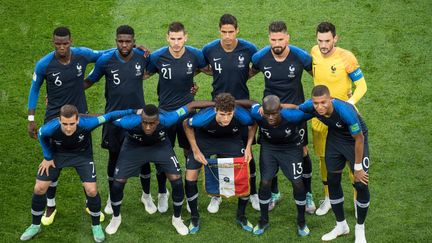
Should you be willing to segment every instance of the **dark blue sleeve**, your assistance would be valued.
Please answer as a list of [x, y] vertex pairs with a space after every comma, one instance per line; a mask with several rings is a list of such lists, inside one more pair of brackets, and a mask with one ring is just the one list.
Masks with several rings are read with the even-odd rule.
[[130, 109], [126, 110], [121, 110], [113, 111], [97, 117], [90, 117], [84, 116], [80, 117], [80, 120], [79, 125], [84, 128], [90, 131], [101, 125], [105, 123], [124, 117], [124, 116], [133, 114], [137, 111], [136, 110]]
[[113, 51], [108, 52], [103, 55], [97, 60], [94, 68], [86, 79], [94, 83], [99, 81], [105, 73], [104, 74], [104, 69], [105, 63], [107, 63], [115, 52], [115, 50], [111, 50]]
[[93, 50], [89, 48], [83, 47], [79, 47], [77, 48], [72, 48], [72, 51], [76, 52], [76, 53], [81, 55], [84, 56], [89, 63], [93, 63], [97, 61], [99, 57], [103, 55], [104, 53], [104, 51]]
[[257, 70], [260, 70], [259, 63], [260, 59], [269, 51], [270, 51], [270, 46], [267, 46], [265, 47], [254, 54], [252, 57], [253, 68]]
[[202, 48], [202, 52], [206, 61], [206, 63], [210, 63], [209, 57], [209, 53], [208, 53], [210, 49], [211, 48], [216, 45], [220, 42], [220, 39], [217, 39], [207, 44]]
[[60, 127], [60, 123], [58, 119], [54, 119], [49, 122], [41, 127], [39, 130], [38, 134], [38, 138], [41, 145], [44, 157], [44, 159], [48, 160], [52, 160], [53, 159], [52, 152], [50, 144], [50, 139], [53, 133]]
[[36, 65], [33, 75], [31, 87], [29, 92], [28, 101], [28, 109], [35, 109], [37, 105], [38, 98], [40, 90], [41, 85], [42, 86], [43, 82], [46, 77], [46, 69], [49, 63], [52, 59], [54, 56], [54, 52], [53, 52], [40, 59]]
[[298, 56], [303, 64], [305, 70], [307, 71], [311, 71], [312, 69], [312, 58], [309, 54], [309, 53], [302, 49], [298, 47], [291, 45], [289, 45], [290, 50]]
[[117, 126], [125, 129], [128, 130], [132, 129], [137, 126], [141, 123], [141, 115], [133, 114], [132, 115], [128, 115], [114, 121], [113, 124]]
[[151, 52], [150, 59], [149, 63], [147, 67], [147, 71], [150, 73], [154, 73], [158, 72], [157, 67], [157, 63], [160, 57], [160, 55], [167, 51], [168, 47], [163, 47], [159, 49], [152, 53]]
[[248, 41], [241, 39], [238, 40], [243, 43], [248, 50], [249, 48], [249, 50], [251, 54], [252, 55], [256, 53], [257, 51], [258, 53], [258, 50], [256, 46], [252, 43]]
[[249, 112], [245, 109], [241, 107], [237, 106], [236, 105], [234, 112], [234, 117], [243, 125], [252, 125], [254, 122]]
[[355, 135], [360, 133], [362, 131], [360, 122], [358, 118], [358, 114], [357, 113], [352, 105], [346, 102], [339, 100], [334, 99], [332, 102], [335, 110], [340, 116], [342, 120], [348, 127], [351, 134], [351, 135]]
[[304, 102], [304, 103], [299, 105], [298, 109], [306, 113], [313, 113], [314, 109], [312, 99], [309, 99]]
[[215, 118], [216, 114], [216, 112], [214, 108], [210, 107], [203, 110], [196, 114], [192, 117], [188, 119], [188, 123], [187, 124], [191, 127], [202, 127], [206, 125]]
[[303, 111], [295, 109], [282, 109], [281, 111], [281, 115], [283, 118], [291, 123], [298, 123], [309, 120], [310, 119], [313, 117], [312, 115], [308, 113], [304, 113]]
[[187, 107], [188, 106], [184, 106], [174, 111], [168, 112], [161, 112], [160, 117], [160, 122], [164, 127], [168, 127], [172, 126], [177, 123], [177, 122], [183, 118], [188, 114], [189, 114]]
[[207, 63], [205, 59], [202, 51], [196, 48], [189, 46], [187, 46], [188, 50], [189, 50], [196, 56], [198, 63], [198, 69], [205, 68], [203, 67], [207, 66]]
[[261, 105], [257, 103], [253, 105], [252, 104], [250, 115], [251, 113], [252, 118], [258, 121], [262, 120], [264, 119], [262, 115], [259, 112], [260, 107], [261, 109]]

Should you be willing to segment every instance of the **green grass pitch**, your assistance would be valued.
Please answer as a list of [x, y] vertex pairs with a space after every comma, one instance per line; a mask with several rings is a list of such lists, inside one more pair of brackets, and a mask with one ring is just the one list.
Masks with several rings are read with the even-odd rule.
[[[366, 222], [366, 235], [369, 242], [432, 242], [431, 211], [428, 204], [432, 198], [431, 162], [427, 158], [432, 152], [431, 112], [432, 108], [432, 83], [430, 79], [432, 67], [427, 58], [431, 56], [432, 32], [432, 5], [430, 1], [416, 0], [350, 1], [346, 0], [300, 1], [202, 1], [113, 1], [43, 1], [3, 0], [0, 4], [0, 174], [0, 242], [16, 242], [23, 231], [31, 223], [30, 204], [37, 166], [42, 159], [40, 145], [27, 136], [27, 99], [35, 62], [53, 49], [50, 43], [52, 30], [59, 25], [70, 26], [75, 46], [87, 46], [94, 49], [114, 48], [115, 28], [122, 23], [135, 27], [137, 41], [154, 50], [166, 44], [165, 35], [168, 24], [175, 20], [183, 22], [189, 31], [188, 44], [199, 48], [218, 37], [218, 18], [227, 11], [238, 17], [240, 30], [239, 37], [251, 41], [261, 48], [267, 45], [267, 25], [274, 20], [286, 20], [291, 36], [291, 43], [308, 50], [315, 44], [315, 27], [320, 21], [329, 20], [336, 25], [339, 38], [338, 45], [352, 51], [358, 59], [368, 85], [368, 92], [360, 102], [359, 108], [368, 125], [371, 156], [370, 182], [371, 196], [370, 210]], [[171, 225], [172, 206], [166, 214], [148, 215], [139, 200], [141, 194], [139, 180], [133, 177], [127, 185], [122, 210], [123, 222], [117, 234], [107, 237], [107, 242], [228, 242], [286, 242], [290, 241], [319, 242], [322, 235], [333, 228], [335, 221], [333, 213], [320, 217], [307, 215], [306, 219], [311, 232], [311, 237], [301, 239], [296, 235], [295, 206], [287, 178], [279, 177], [283, 200], [270, 214], [271, 226], [262, 237], [256, 237], [243, 231], [234, 224], [236, 200], [223, 200], [219, 214], [211, 215], [205, 210], [210, 199], [201, 192], [199, 200], [202, 221], [200, 234], [180, 237]], [[84, 194], [74, 169], [63, 170], [57, 193], [58, 214], [54, 224], [44, 229], [32, 242], [92, 242], [90, 217], [84, 212]], [[99, 176], [98, 185], [104, 203], [107, 195], [106, 170], [107, 152], [100, 148], [100, 128], [94, 134], [95, 159]], [[343, 182], [345, 197], [345, 212], [352, 231], [348, 236], [342, 237], [334, 242], [353, 242], [355, 222], [352, 199], [352, 188], [345, 172]], [[86, 92], [90, 112], [101, 113], [104, 107], [103, 81]], [[317, 158], [313, 157], [313, 188], [316, 204], [323, 194], [318, 167]], [[262, 98], [263, 76], [259, 74], [248, 82], [252, 98], [258, 100]], [[198, 99], [209, 99], [211, 78], [201, 74], [195, 77], [200, 86]], [[157, 80], [156, 75], [145, 82], [145, 95], [147, 103], [157, 103], [155, 94]], [[43, 119], [45, 87], [42, 87], [36, 117], [39, 126]], [[303, 82], [307, 98], [312, 86], [312, 79], [305, 72]], [[248, 206], [248, 217], [255, 225], [260, 214]], [[153, 198], [157, 196], [156, 180], [153, 174], [152, 185]], [[184, 166], [181, 151], [177, 149], [178, 156]], [[188, 219], [188, 212], [184, 209], [183, 218]], [[258, 157], [257, 145], [254, 151]], [[107, 226], [108, 218], [102, 225]]]

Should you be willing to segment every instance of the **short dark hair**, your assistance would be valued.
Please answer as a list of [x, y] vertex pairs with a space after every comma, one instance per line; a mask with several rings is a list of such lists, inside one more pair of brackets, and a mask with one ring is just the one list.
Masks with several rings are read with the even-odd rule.
[[155, 116], [159, 115], [159, 110], [157, 106], [156, 108], [156, 106], [152, 104], [148, 104], [143, 107], [143, 110], [142, 115], [151, 116]]
[[62, 27], [58, 27], [54, 30], [53, 35], [55, 36], [64, 37], [68, 36], [71, 37], [71, 35], [70, 31], [67, 27], [61, 26]]
[[238, 26], [236, 17], [230, 14], [226, 13], [220, 17], [219, 24], [219, 28], [223, 27], [221, 26], [224, 25], [233, 25], [237, 30], [237, 26]]
[[173, 22], [169, 25], [167, 33], [169, 34], [171, 32], [179, 32], [183, 31], [186, 35], [186, 30], [184, 26], [181, 22]]
[[317, 97], [325, 95], [329, 95], [330, 97], [330, 92], [327, 86], [323, 85], [318, 85], [313, 88], [311, 93], [312, 97]]
[[264, 111], [272, 110], [276, 108], [280, 107], [280, 98], [278, 96], [274, 95], [268, 95], [263, 98], [263, 106], [262, 106]]
[[336, 35], [336, 29], [334, 25], [332, 23], [328, 22], [322, 22], [317, 26], [316, 33], [316, 34], [321, 33], [326, 33], [330, 31], [331, 32], [333, 37], [337, 36]]
[[78, 117], [78, 111], [76, 107], [76, 106], [68, 104], [64, 105], [63, 105], [60, 110], [60, 116], [62, 116], [66, 118], [72, 118], [74, 116]]
[[235, 99], [231, 94], [227, 93], [221, 93], [217, 95], [214, 100], [216, 110], [219, 111], [230, 112], [234, 110], [235, 106]]
[[287, 27], [285, 22], [283, 21], [274, 21], [270, 23], [269, 28], [269, 33], [273, 33], [282, 32], [287, 33]]
[[129, 35], [130, 35], [134, 36], [134, 30], [131, 26], [127, 25], [122, 25], [118, 27], [116, 31], [116, 35], [124, 34]]

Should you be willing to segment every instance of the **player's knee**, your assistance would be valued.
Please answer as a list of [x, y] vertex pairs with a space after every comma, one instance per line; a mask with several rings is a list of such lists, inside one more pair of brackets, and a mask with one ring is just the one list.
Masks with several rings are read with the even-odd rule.
[[272, 181], [270, 180], [261, 180], [260, 184], [260, 188], [263, 188], [264, 190], [266, 189], [270, 189], [271, 187], [271, 185]]
[[123, 191], [126, 181], [127, 180], [119, 179], [115, 179], [112, 185], [112, 188], [111, 189], [113, 193], [118, 193]]
[[198, 177], [198, 170], [186, 170], [186, 179], [190, 181], [196, 181]]
[[166, 174], [167, 177], [170, 182], [171, 182], [179, 180], [181, 181], [181, 175], [179, 174]]
[[329, 186], [333, 186], [337, 185], [341, 183], [341, 173], [339, 173], [327, 172], [327, 182]]
[[304, 184], [302, 180], [297, 180], [299, 181], [292, 182], [293, 192], [296, 194], [305, 194], [305, 189]]
[[42, 195], [46, 193], [50, 184], [50, 183], [38, 181], [36, 181], [36, 183], [34, 187], [34, 193], [38, 195]]
[[85, 185], [85, 191], [87, 196], [91, 197], [95, 197], [97, 194], [98, 193], [96, 185]]
[[358, 193], [360, 193], [368, 191], [368, 185], [366, 185], [360, 182], [355, 182], [354, 185], [355, 188]]

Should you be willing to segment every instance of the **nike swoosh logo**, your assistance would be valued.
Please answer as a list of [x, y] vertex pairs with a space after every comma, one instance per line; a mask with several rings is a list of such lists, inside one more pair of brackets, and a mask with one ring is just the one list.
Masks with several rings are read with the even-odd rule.
[[299, 178], [303, 175], [298, 175], [300, 176], [294, 176], [294, 180]]
[[267, 70], [272, 68], [273, 67], [268, 67], [264, 66], [264, 70]]
[[61, 72], [57, 72], [59, 73], [54, 73], [51, 75], [55, 76], [58, 76]]
[[170, 64], [162, 64], [162, 67], [170, 66]]
[[218, 61], [222, 59], [220, 58], [213, 58], [214, 61]]
[[96, 176], [97, 175], [92, 175], [92, 178], [95, 178]]
[[115, 73], [119, 71], [119, 69], [115, 70], [111, 70], [111, 73]]

